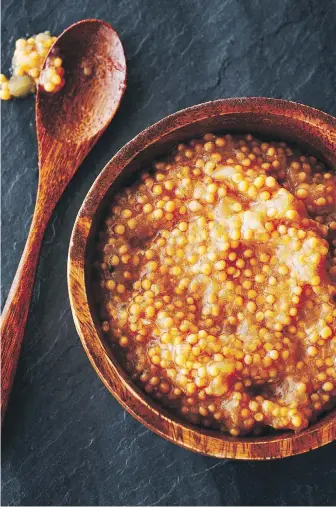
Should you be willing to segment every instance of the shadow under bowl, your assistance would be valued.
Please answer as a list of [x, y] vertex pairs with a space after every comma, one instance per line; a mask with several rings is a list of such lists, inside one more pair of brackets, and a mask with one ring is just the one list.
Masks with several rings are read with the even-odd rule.
[[266, 140], [281, 140], [296, 144], [303, 150], [318, 157], [327, 164], [332, 171], [336, 171], [336, 119], [313, 108], [284, 100], [261, 98], [236, 98], [219, 100], [194, 106], [169, 116], [143, 131], [128, 143], [115, 155], [98, 176], [86, 197], [77, 217], [71, 239], [68, 263], [68, 282], [71, 306], [76, 327], [85, 350], [94, 368], [105, 385], [124, 408], [147, 427], [168, 440], [190, 450], [220, 458], [252, 459], [259, 460], [285, 457], [302, 453], [322, 446], [336, 439], [336, 408], [329, 412], [302, 432], [276, 432], [269, 435], [254, 437], [232, 437], [224, 433], [192, 425], [157, 404], [135, 385], [112, 352], [101, 331], [95, 305], [92, 297], [91, 284], [92, 255], [95, 247], [96, 236], [109, 203], [117, 190], [133, 181], [132, 174], [151, 164], [156, 157], [166, 155], [180, 142], [202, 135], [207, 132], [238, 133], [252, 133]]

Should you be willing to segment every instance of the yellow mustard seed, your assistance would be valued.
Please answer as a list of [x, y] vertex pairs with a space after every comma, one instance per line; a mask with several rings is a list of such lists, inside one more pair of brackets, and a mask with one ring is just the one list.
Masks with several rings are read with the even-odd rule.
[[[328, 405], [336, 386], [336, 372], [330, 346], [334, 338], [336, 313], [331, 277], [336, 263], [333, 219], [326, 218], [334, 209], [335, 178], [315, 159], [299, 155], [284, 143], [263, 143], [252, 136], [237, 136], [208, 134], [203, 139], [181, 144], [169, 160], [155, 163], [153, 172], [148, 171], [130, 188], [120, 192], [112, 206], [104, 234], [99, 239], [99, 256], [96, 263], [102, 320], [101, 329], [124, 348], [125, 361], [133, 379], [141, 382], [146, 392], [169, 405], [178, 397], [181, 415], [191, 421], [221, 428], [235, 436], [261, 431], [267, 425], [282, 429], [301, 430]], [[275, 382], [280, 386], [271, 402], [265, 384]], [[290, 388], [287, 384], [287, 370], [296, 372]], [[47, 81], [53, 83], [54, 70], [48, 68]], [[331, 248], [326, 247], [329, 239], [324, 230], [331, 230]], [[298, 362], [295, 352], [298, 342], [302, 353]], [[289, 161], [286, 167], [283, 161], [286, 156]], [[255, 386], [259, 395], [253, 395]], [[7, 89], [3, 78], [3, 91]]]

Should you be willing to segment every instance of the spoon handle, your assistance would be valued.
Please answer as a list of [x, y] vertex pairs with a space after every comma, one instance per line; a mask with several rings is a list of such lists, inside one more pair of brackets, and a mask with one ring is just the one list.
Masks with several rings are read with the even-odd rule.
[[45, 229], [49, 219], [52, 210], [40, 204], [38, 197], [27, 241], [1, 317], [0, 323], [1, 341], [1, 421], [3, 421], [5, 414], [13, 382], [27, 320], [37, 264], [41, 245]]

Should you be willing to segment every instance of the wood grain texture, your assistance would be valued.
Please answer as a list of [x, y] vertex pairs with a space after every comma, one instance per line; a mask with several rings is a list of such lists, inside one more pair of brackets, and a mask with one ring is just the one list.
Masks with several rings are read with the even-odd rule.
[[[60, 92], [54, 94], [45, 92], [38, 86], [36, 102], [36, 121], [38, 145], [39, 173], [39, 183], [36, 204], [28, 239], [3, 311], [1, 319], [1, 418], [4, 417], [14, 377], [27, 319], [39, 253], [45, 229], [54, 208], [75, 172], [110, 122], [118, 107], [126, 86], [126, 64], [122, 45], [118, 36], [109, 24], [99, 20], [89, 19], [70, 26], [57, 40], [48, 54], [58, 51], [63, 60], [66, 83]], [[83, 64], [92, 68], [92, 76], [86, 76], [83, 71]]]
[[92, 299], [90, 281], [90, 260], [94, 245], [95, 235], [101, 217], [113, 193], [134, 171], [138, 171], [155, 157], [166, 153], [179, 142], [201, 135], [207, 131], [220, 132], [251, 132], [265, 138], [276, 138], [296, 143], [319, 157], [328, 164], [331, 170], [336, 171], [336, 119], [315, 109], [288, 101], [260, 98], [244, 98], [220, 100], [194, 106], [167, 117], [142, 132], [122, 148], [105, 167], [91, 188], [79, 212], [71, 238], [68, 263], [68, 282], [70, 298], [75, 324], [85, 350], [93, 366], [105, 385], [126, 410], [147, 427], [168, 440], [196, 452], [221, 458], [253, 459], [257, 460], [287, 457], [314, 449], [333, 441], [336, 437], [336, 410], [331, 411], [310, 427], [300, 433], [280, 432], [271, 437], [265, 436], [249, 438], [243, 437], [232, 437], [222, 433], [193, 426], [178, 418], [159, 406], [132, 383], [111, 352], [101, 333]]

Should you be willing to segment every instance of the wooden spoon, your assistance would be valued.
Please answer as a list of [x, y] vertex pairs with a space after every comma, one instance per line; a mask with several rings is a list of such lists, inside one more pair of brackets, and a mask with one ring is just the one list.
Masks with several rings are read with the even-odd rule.
[[88, 19], [74, 24], [62, 33], [53, 46], [48, 55], [56, 53], [62, 58], [65, 71], [65, 85], [58, 93], [48, 93], [38, 86], [36, 102], [36, 118], [39, 166], [39, 179], [36, 205], [27, 241], [1, 317], [1, 360], [2, 364], [1, 377], [1, 417], [3, 421], [15, 373], [27, 318], [41, 244], [46, 227], [53, 210], [78, 167], [111, 121], [119, 105], [126, 86], [126, 62], [121, 42], [117, 34], [107, 22], [94, 19]]

